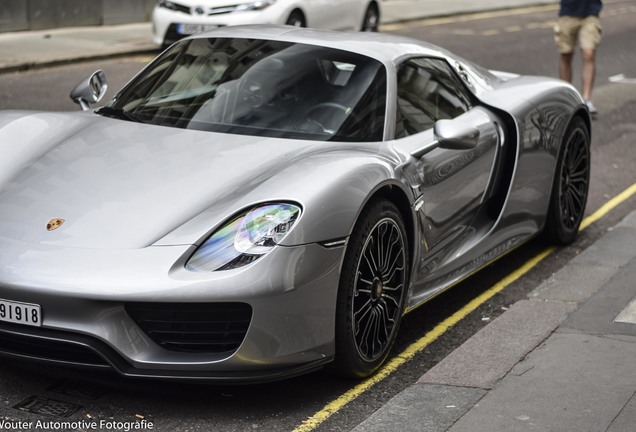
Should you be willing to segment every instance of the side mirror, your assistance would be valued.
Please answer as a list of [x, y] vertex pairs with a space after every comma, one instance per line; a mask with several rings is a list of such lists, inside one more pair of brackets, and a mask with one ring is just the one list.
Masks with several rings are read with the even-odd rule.
[[461, 121], [443, 119], [436, 122], [434, 126], [434, 135], [439, 144], [440, 148], [455, 150], [466, 150], [474, 148], [478, 143], [480, 134], [479, 129], [472, 125]]
[[453, 120], [443, 119], [435, 122], [433, 130], [434, 141], [430, 141], [425, 146], [415, 149], [409, 153], [416, 158], [420, 158], [425, 154], [436, 148], [440, 148], [452, 150], [466, 150], [474, 148], [479, 143], [480, 132], [478, 128], [460, 120]]
[[90, 104], [93, 103], [99, 102], [105, 94], [107, 90], [107, 83], [105, 74], [102, 70], [98, 70], [77, 84], [70, 94], [70, 98], [75, 102], [79, 104], [82, 110], [90, 110]]

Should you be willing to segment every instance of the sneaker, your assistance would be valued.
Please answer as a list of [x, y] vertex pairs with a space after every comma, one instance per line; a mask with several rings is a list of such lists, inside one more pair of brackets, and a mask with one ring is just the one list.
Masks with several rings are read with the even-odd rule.
[[591, 116], [594, 117], [598, 114], [598, 112], [591, 100], [587, 100], [586, 103], [587, 108]]

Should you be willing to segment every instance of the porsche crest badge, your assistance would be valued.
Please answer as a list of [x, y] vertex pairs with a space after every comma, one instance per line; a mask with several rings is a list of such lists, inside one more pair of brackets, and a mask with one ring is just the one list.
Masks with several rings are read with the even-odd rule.
[[58, 218], [54, 218], [50, 219], [46, 226], [47, 231], [52, 231], [60, 227], [65, 221], [64, 219]]

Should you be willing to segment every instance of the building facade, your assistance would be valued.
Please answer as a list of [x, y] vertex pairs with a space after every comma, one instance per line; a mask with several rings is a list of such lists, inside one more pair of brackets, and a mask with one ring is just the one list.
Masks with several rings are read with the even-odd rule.
[[30, 30], [40, 30], [60, 27], [106, 25], [110, 25], [149, 21], [152, 9], [156, 0], [0, 0], [0, 32], [6, 32]]

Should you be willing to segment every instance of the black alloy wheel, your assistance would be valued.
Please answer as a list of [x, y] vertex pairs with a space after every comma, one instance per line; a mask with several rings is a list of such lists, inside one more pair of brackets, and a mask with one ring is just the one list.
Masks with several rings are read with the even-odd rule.
[[556, 175], [553, 186], [550, 207], [546, 224], [546, 232], [549, 240], [554, 243], [565, 245], [572, 243], [576, 238], [584, 215], [589, 187], [590, 165], [590, 135], [587, 126], [581, 117], [575, 117], [566, 132], [557, 161]]
[[341, 276], [338, 297], [336, 324], [336, 355], [334, 366], [338, 373], [345, 376], [361, 378], [371, 375], [383, 364], [395, 340], [401, 319], [404, 312], [408, 280], [408, 251], [405, 227], [398, 209], [389, 201], [374, 201], [366, 208], [355, 227], [348, 244]]

